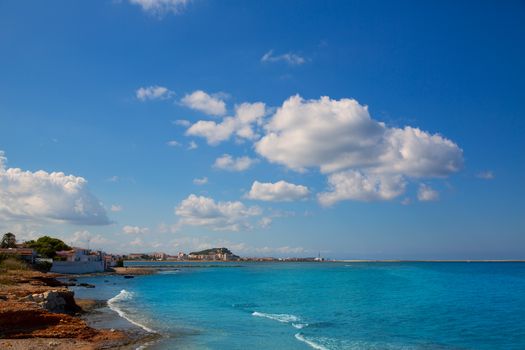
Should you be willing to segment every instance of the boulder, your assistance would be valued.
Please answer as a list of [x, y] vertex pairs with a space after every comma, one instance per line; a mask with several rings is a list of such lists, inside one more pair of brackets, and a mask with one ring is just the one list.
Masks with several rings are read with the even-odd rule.
[[75, 303], [74, 296], [74, 292], [66, 290], [51, 290], [43, 293], [37, 294], [31, 294], [24, 298], [24, 300], [30, 301], [35, 303], [42, 308], [50, 312], [55, 313], [74, 313], [80, 311], [80, 307]]

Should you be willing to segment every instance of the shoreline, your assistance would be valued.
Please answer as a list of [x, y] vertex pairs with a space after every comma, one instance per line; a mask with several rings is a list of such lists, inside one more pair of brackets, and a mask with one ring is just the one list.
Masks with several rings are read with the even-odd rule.
[[68, 284], [59, 281], [58, 279], [74, 278], [74, 276], [45, 273], [29, 270], [9, 271], [1, 272], [0, 307], [0, 348], [14, 350], [50, 349], [73, 350], [118, 349], [124, 350], [141, 348], [149, 343], [156, 341], [162, 336], [157, 333], [149, 333], [120, 315], [108, 306], [108, 300], [83, 299], [74, 297], [74, 292], [68, 289]]

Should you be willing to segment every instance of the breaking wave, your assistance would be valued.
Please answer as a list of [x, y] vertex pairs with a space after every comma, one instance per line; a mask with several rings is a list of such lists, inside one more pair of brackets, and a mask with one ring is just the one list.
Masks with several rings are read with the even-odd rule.
[[256, 311], [252, 313], [253, 316], [266, 318], [274, 320], [283, 323], [291, 323], [292, 326], [297, 329], [301, 329], [307, 327], [309, 323], [304, 323], [300, 322], [301, 318], [297, 316], [289, 314], [272, 314], [262, 313]]
[[146, 326], [130, 318], [118, 305], [124, 301], [132, 300], [134, 294], [125, 290], [121, 290], [119, 294], [112, 298], [108, 300], [107, 304], [109, 308], [117, 313], [121, 317], [125, 319], [131, 323], [141, 328], [150, 333], [158, 333]]
[[329, 349], [325, 347], [320, 344], [317, 343], [308, 338], [304, 337], [301, 333], [297, 333], [296, 335], [295, 333], [295, 338], [300, 341], [305, 343], [311, 347], [312, 348], [318, 350], [327, 350]]
[[294, 315], [286, 314], [272, 314], [262, 313], [256, 311], [252, 313], [253, 316], [266, 318], [274, 320], [280, 322], [285, 323], [296, 322], [300, 321], [300, 318]]

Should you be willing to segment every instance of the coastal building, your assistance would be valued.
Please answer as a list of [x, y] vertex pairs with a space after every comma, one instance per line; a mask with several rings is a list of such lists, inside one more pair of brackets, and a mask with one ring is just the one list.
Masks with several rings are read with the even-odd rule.
[[162, 252], [156, 252], [158, 253], [153, 253], [153, 258], [156, 260], [166, 260], [168, 256], [168, 255]]
[[73, 249], [65, 251], [59, 251], [55, 254], [63, 260], [54, 260], [51, 268], [51, 272], [62, 273], [70, 273], [79, 274], [84, 273], [103, 272], [106, 267], [103, 253], [99, 251], [95, 252], [88, 249], [74, 247]]
[[1, 248], [0, 250], [0, 254], [12, 255], [18, 257], [27, 262], [31, 264], [35, 263], [36, 253], [33, 249], [27, 248]]
[[120, 259], [120, 256], [111, 254], [104, 254], [103, 257], [105, 271], [113, 267], [116, 267], [119, 259]]

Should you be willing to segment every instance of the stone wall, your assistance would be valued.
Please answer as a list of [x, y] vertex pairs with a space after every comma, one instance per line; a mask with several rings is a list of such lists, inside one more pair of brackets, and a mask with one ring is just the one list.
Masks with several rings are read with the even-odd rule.
[[75, 262], [63, 261], [54, 261], [51, 268], [51, 272], [68, 274], [78, 274], [98, 272], [104, 272], [104, 265], [102, 261]]

